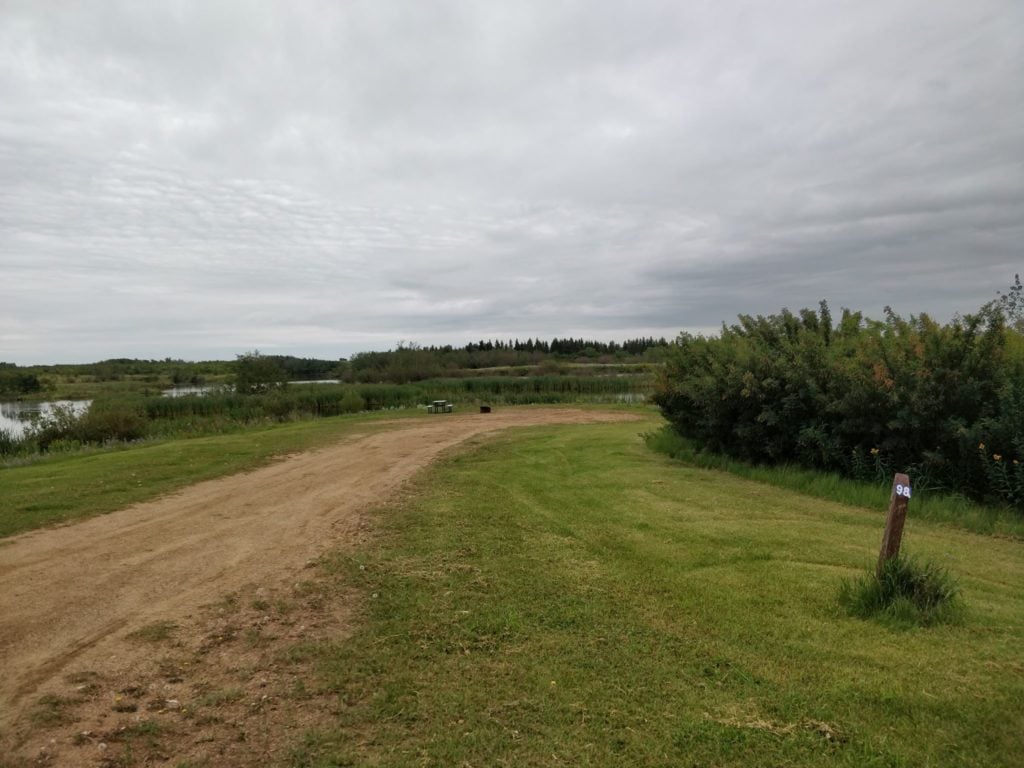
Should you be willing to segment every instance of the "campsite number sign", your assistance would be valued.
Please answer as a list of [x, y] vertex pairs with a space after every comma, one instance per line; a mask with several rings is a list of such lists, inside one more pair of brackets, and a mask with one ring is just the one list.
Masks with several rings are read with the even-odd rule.
[[905, 474], [897, 473], [894, 478], [890, 500], [890, 504], [876, 571], [880, 576], [887, 561], [897, 556], [899, 552], [907, 509], [911, 494], [910, 478]]

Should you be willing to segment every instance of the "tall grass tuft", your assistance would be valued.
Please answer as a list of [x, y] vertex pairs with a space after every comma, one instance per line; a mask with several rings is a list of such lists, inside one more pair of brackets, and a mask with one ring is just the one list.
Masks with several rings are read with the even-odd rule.
[[0, 429], [0, 457], [15, 456], [25, 451], [26, 445], [26, 441], [22, 438], [17, 436], [11, 431], [4, 429]]
[[963, 616], [963, 604], [958, 584], [947, 569], [937, 564], [901, 555], [887, 561], [878, 575], [875, 571], [841, 582], [838, 602], [850, 615], [865, 619], [874, 618], [895, 626], [926, 626], [959, 622]]

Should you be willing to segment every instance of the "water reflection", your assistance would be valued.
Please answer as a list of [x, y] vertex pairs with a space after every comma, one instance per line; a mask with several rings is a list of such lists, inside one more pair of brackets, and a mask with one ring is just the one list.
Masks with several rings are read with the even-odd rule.
[[0, 402], [0, 430], [4, 430], [16, 437], [21, 437], [35, 419], [44, 419], [52, 415], [56, 408], [71, 408], [75, 414], [85, 413], [92, 400], [60, 400], [58, 401], [26, 402]]
[[[193, 395], [202, 395], [214, 392], [230, 392], [234, 390], [233, 386], [224, 384], [218, 384], [216, 385], [184, 385], [162, 390], [163, 396], [170, 397], [179, 397]], [[286, 382], [290, 385], [307, 385], [340, 384], [340, 379], [321, 379], [319, 380], [299, 380]]]
[[166, 397], [179, 397], [193, 395], [201, 395], [206, 394], [217, 389], [223, 389], [223, 387], [208, 385], [187, 385], [183, 386], [176, 386], [170, 389], [162, 390], [162, 395]]

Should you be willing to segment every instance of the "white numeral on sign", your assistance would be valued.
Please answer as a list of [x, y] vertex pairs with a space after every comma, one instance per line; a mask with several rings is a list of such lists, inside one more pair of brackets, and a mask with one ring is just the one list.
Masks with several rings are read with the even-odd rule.
[[904, 497], [908, 499], [911, 497], [911, 489], [909, 485], [897, 484], [895, 487], [896, 495]]

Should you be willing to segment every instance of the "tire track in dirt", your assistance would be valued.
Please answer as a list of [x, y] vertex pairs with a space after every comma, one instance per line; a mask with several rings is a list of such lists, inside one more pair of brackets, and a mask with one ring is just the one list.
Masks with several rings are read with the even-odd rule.
[[9, 539], [0, 546], [0, 729], [7, 731], [39, 695], [54, 687], [71, 664], [100, 667], [127, 666], [146, 649], [125, 640], [124, 633], [153, 621], [178, 619], [242, 586], [289, 577], [330, 547], [353, 543], [365, 521], [363, 511], [381, 502], [440, 454], [475, 436], [518, 426], [604, 422], [634, 418], [622, 413], [560, 409], [522, 409], [483, 415], [460, 415], [410, 421], [385, 432], [350, 437], [331, 447], [287, 458], [257, 470], [197, 484], [172, 495], [64, 527], [35, 531]]

